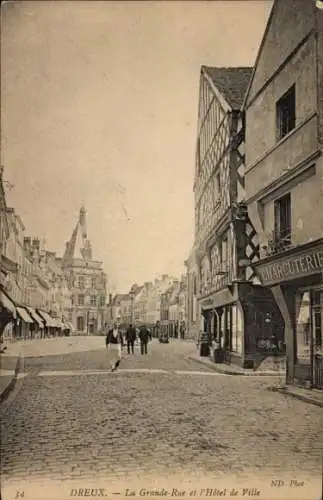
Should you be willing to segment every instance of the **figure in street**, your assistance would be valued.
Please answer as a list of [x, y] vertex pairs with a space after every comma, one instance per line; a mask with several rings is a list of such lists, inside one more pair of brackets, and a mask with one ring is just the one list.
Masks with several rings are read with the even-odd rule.
[[127, 350], [128, 354], [130, 354], [130, 350], [133, 355], [134, 353], [134, 345], [136, 338], [136, 329], [132, 326], [134, 325], [130, 324], [126, 332]]
[[110, 329], [106, 337], [106, 346], [108, 354], [108, 359], [110, 363], [111, 367], [111, 371], [115, 371], [118, 367], [120, 363], [122, 356], [122, 347], [124, 346], [122, 334], [116, 323], [115, 323], [112, 329]]
[[147, 326], [142, 326], [141, 325], [139, 334], [141, 350], [141, 354], [147, 354], [147, 348], [149, 337], [149, 333], [147, 328], [145, 327]]

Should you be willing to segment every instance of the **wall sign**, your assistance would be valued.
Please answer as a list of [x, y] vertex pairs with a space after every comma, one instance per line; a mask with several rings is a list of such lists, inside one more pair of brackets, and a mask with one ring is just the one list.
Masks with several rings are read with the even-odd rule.
[[323, 249], [314, 249], [314, 250], [302, 253], [297, 255], [281, 258], [267, 264], [261, 264], [256, 266], [256, 271], [263, 285], [268, 285], [305, 277], [312, 274], [323, 272]]

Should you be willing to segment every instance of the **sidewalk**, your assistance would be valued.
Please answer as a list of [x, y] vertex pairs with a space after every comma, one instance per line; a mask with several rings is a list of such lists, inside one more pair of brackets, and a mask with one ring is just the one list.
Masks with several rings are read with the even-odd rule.
[[290, 385], [283, 385], [281, 386], [275, 386], [266, 388], [270, 391], [277, 392], [289, 396], [320, 407], [323, 407], [323, 391], [316, 389], [308, 389], [294, 386]]
[[105, 348], [105, 340], [103, 336], [71, 336], [69, 337], [58, 337], [39, 339], [19, 340], [13, 343], [7, 345], [6, 356], [18, 356], [21, 351], [24, 358], [35, 357], [53, 356], [86, 351], [91, 350], [97, 350]]
[[8, 395], [14, 387], [19, 377], [21, 371], [23, 371], [23, 359], [20, 351], [13, 355], [7, 354], [7, 351], [6, 351], [0, 355], [0, 403], [5, 400]]
[[68, 354], [78, 352], [82, 352], [90, 350], [97, 350], [105, 348], [104, 336], [73, 336], [71, 337], [60, 337], [40, 339], [18, 340], [11, 343], [4, 343], [2, 347], [7, 346], [6, 350], [0, 356], [0, 403], [7, 398], [8, 394], [13, 390], [18, 379], [24, 377], [24, 358], [41, 357]]
[[285, 377], [285, 371], [279, 370], [260, 370], [244, 369], [234, 365], [228, 365], [224, 363], [216, 363], [212, 361], [207, 357], [202, 357], [197, 354], [189, 355], [188, 359], [198, 362], [207, 366], [213, 370], [223, 374], [231, 375], [250, 376], [276, 376]]

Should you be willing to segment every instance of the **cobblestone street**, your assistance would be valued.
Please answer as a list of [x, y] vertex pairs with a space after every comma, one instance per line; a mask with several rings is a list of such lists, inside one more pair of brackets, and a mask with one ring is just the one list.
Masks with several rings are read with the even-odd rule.
[[270, 377], [243, 377], [218, 374], [186, 358], [195, 348], [193, 343], [175, 341], [168, 345], [161, 345], [155, 340], [150, 344], [148, 356], [141, 356], [137, 348], [136, 354], [125, 358], [118, 373], [110, 373], [104, 348], [82, 352], [34, 358], [25, 358], [25, 369], [28, 373], [19, 392], [3, 416], [1, 441], [3, 500], [7, 500], [27, 479], [32, 483], [58, 481], [112, 485], [127, 482], [127, 487], [140, 481], [141, 487], [147, 487], [158, 477], [159, 485], [171, 480], [179, 487], [190, 481], [192, 487], [203, 479], [214, 486], [225, 485], [228, 477], [235, 481], [247, 481], [249, 477], [267, 478], [267, 485], [273, 479], [304, 480], [305, 487], [280, 490], [281, 498], [318, 498], [309, 495], [307, 486], [320, 479], [322, 442], [322, 409], [265, 390], [276, 381]]

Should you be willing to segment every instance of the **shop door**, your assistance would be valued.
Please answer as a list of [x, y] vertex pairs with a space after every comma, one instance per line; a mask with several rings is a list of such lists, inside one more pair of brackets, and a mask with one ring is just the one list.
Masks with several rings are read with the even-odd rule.
[[323, 305], [323, 292], [313, 290], [311, 296], [311, 302], [312, 324], [312, 334], [313, 338], [312, 342], [313, 348], [312, 347], [313, 371], [313, 386], [317, 388], [323, 389], [323, 371], [322, 338]]

